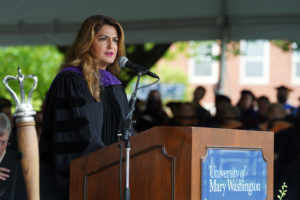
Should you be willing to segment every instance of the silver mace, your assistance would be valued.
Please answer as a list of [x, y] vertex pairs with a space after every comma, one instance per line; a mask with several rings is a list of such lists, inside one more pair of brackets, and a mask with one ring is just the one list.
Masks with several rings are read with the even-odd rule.
[[[33, 75], [23, 75], [21, 71], [20, 67], [18, 67], [18, 75], [16, 76], [7, 75], [3, 80], [3, 82], [8, 91], [14, 100], [16, 104], [16, 109], [13, 115], [16, 123], [17, 130], [17, 134], [18, 148], [22, 155], [21, 165], [25, 183], [27, 195], [28, 199], [33, 200], [39, 200], [40, 198], [39, 170], [39, 154], [37, 133], [35, 127], [35, 123], [34, 116], [36, 113], [33, 109], [31, 102], [32, 91], [36, 88], [37, 84], [37, 77]], [[8, 81], [12, 80], [17, 80], [19, 84], [20, 92], [20, 101], [15, 92], [9, 87], [8, 82]], [[25, 99], [24, 83], [25, 79], [33, 79], [33, 86], [30, 90], [28, 95], [27, 102]]]

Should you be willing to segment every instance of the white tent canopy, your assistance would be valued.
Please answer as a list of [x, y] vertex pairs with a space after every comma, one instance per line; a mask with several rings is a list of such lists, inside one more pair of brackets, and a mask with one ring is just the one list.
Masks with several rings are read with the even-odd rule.
[[45, 1], [37, 0], [2, 0], [0, 8], [0, 45], [28, 45], [51, 44], [62, 46], [67, 46], [72, 42], [79, 27], [83, 20], [91, 15], [98, 14], [108, 15], [120, 21], [125, 30], [126, 40], [127, 43], [166, 42], [185, 40], [202, 40], [223, 38], [225, 33], [229, 39], [237, 40], [240, 39], [291, 39], [300, 40], [300, 0], [253, 0], [249, 1], [243, 0], [153, 0], [149, 1], [141, 0], [131, 0], [127, 1], [119, 0], [111, 1], [77, 0], [68, 1], [58, 0]]

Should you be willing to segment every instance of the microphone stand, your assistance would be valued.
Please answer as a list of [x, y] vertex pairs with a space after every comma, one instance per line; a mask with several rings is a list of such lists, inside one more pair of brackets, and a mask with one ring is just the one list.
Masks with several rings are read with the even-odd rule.
[[130, 200], [130, 190], [129, 181], [130, 161], [130, 152], [131, 148], [130, 139], [133, 121], [132, 120], [133, 113], [135, 109], [136, 98], [138, 87], [140, 80], [140, 79], [143, 74], [142, 72], [139, 72], [135, 88], [132, 94], [130, 101], [130, 109], [125, 121], [123, 129], [122, 142], [121, 140], [122, 143], [125, 142], [125, 150], [126, 154], [125, 161], [125, 183], [124, 200]]
[[123, 142], [125, 142], [125, 150], [126, 154], [125, 161], [125, 185], [124, 200], [130, 200], [130, 189], [129, 182], [130, 162], [130, 152], [131, 148], [130, 139], [132, 128], [133, 123], [132, 119], [133, 113], [135, 109], [135, 105], [137, 97], [136, 97], [138, 89], [148, 87], [157, 83], [160, 79], [158, 76], [156, 81], [150, 84], [139, 87], [139, 84], [141, 76], [147, 73], [149, 71], [147, 70], [139, 72], [138, 71], [138, 75], [136, 85], [134, 90], [131, 96], [130, 101], [129, 112], [126, 117], [125, 122], [123, 126], [121, 134], [117, 134], [120, 138], [120, 145], [121, 149], [120, 154], [120, 200], [122, 200], [122, 180], [121, 182], [122, 176], [122, 158]]

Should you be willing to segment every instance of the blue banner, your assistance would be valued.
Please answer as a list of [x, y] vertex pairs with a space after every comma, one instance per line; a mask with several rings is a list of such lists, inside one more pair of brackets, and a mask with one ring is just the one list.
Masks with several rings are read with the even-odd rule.
[[208, 148], [206, 157], [202, 160], [201, 179], [201, 194], [202, 200], [265, 200], [267, 197], [267, 165], [263, 157], [261, 150], [253, 149], [248, 150], [234, 149], [224, 149]]

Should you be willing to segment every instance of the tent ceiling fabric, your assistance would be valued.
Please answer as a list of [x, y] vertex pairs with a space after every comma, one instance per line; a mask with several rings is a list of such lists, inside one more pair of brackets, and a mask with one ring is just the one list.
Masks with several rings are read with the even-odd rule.
[[101, 1], [88, 0], [84, 1], [80, 0], [65, 1], [59, 0], [44, 1], [36, 0], [2, 0], [0, 10], [0, 45], [31, 45], [52, 44], [62, 46], [68, 46], [72, 42], [79, 27], [83, 20], [90, 15], [99, 14], [108, 15], [120, 21], [124, 28], [126, 36], [126, 43], [133, 43], [158, 42], [160, 43], [187, 40], [198, 40], [217, 39], [222, 38], [222, 33], [227, 33], [228, 38], [233, 40], [244, 39], [291, 39], [300, 40], [300, 0], [254, 0], [250, 1], [242, 0], [188, 0], [184, 1], [178, 0], [133, 0], [129, 1], [117, 0], [112, 3]]

